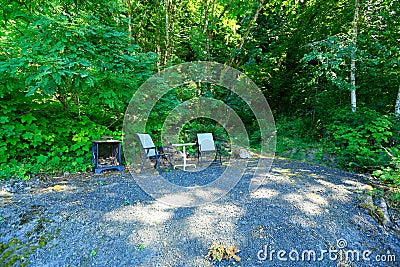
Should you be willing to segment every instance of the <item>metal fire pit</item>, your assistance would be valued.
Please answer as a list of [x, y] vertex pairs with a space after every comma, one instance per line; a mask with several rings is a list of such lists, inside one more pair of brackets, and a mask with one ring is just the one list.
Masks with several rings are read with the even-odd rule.
[[93, 168], [95, 174], [100, 174], [104, 170], [108, 170], [115, 169], [121, 171], [125, 170], [123, 165], [122, 167], [121, 158], [121, 141], [117, 140], [92, 140], [92, 161], [94, 165], [94, 170]]

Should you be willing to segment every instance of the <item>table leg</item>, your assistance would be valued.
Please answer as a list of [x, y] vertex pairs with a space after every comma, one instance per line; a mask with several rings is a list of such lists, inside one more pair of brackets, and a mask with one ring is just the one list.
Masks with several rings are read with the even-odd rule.
[[186, 171], [186, 167], [192, 165], [196, 168], [196, 165], [194, 164], [187, 164], [186, 150], [186, 146], [182, 145], [183, 149], [182, 148], [183, 152], [183, 164], [181, 165], [174, 165], [174, 169], [175, 169], [179, 166], [182, 166], [184, 171]]
[[183, 169], [185, 172], [186, 168], [186, 157], [185, 146], [183, 146]]

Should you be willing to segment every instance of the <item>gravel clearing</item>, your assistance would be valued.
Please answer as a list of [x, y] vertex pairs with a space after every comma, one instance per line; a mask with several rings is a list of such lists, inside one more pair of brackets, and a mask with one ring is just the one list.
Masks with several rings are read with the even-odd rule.
[[[2, 266], [229, 266], [400, 266], [400, 241], [396, 229], [387, 229], [375, 221], [361, 205], [366, 182], [363, 176], [312, 164], [276, 159], [265, 183], [252, 193], [248, 191], [252, 169], [255, 164], [250, 164], [247, 171], [235, 188], [216, 202], [198, 207], [175, 208], [155, 201], [139, 188], [130, 174], [126, 172], [112, 172], [100, 175], [84, 174], [41, 180], [32, 179], [28, 181], [8, 181], [0, 183], [0, 237]], [[200, 172], [190, 172], [176, 171], [165, 174], [165, 178], [172, 182], [183, 186], [204, 185], [216, 179], [225, 167], [213, 166]], [[240, 257], [241, 261], [230, 260], [215, 261], [206, 256], [214, 243], [225, 247], [234, 246], [241, 250], [235, 254]]]

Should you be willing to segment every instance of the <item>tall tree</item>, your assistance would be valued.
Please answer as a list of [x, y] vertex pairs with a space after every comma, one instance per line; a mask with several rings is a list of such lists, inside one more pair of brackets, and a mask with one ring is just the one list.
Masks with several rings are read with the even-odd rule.
[[351, 81], [351, 101], [352, 111], [355, 112], [356, 110], [357, 105], [356, 96], [356, 54], [357, 44], [358, 26], [359, 8], [359, 4], [358, 0], [355, 0], [354, 7], [354, 16], [352, 30], [352, 39], [351, 44], [352, 42], [351, 57], [350, 55], [351, 61], [350, 79]]
[[[104, 4], [99, 1], [87, 5], [58, 3], [50, 1], [44, 4], [38, 4], [31, 10], [27, 10], [25, 5], [14, 5], [10, 15], [11, 26], [3, 25], [6, 29], [10, 31], [10, 35], [0, 40], [6, 49], [1, 52], [0, 71], [5, 79], [6, 87], [11, 88], [16, 92], [41, 98], [48, 98], [48, 102], [55, 99], [60, 103], [65, 111], [75, 108], [79, 111], [98, 108], [104, 112], [116, 108], [117, 113], [123, 110], [132, 95], [125, 88], [137, 88], [143, 78], [153, 73], [155, 55], [141, 53], [139, 46], [132, 44], [124, 24], [119, 25], [115, 19], [119, 17], [122, 21], [120, 13], [122, 7]], [[102, 16], [93, 15], [93, 9], [103, 10]], [[21, 81], [25, 86], [15, 85], [14, 79]], [[101, 109], [99, 103], [105, 104]], [[26, 23], [19, 23], [22, 19]]]
[[[240, 42], [236, 49], [236, 51], [240, 51], [242, 48], [245, 42], [248, 38], [251, 30], [254, 25], [256, 22], [261, 10], [262, 10], [264, 4], [264, 0], [261, 0], [254, 14], [254, 16], [249, 23], [246, 30], [241, 38]], [[237, 54], [236, 52], [231, 58], [229, 62], [230, 66], [231, 65], [235, 62], [235, 57]], [[236, 64], [237, 66], [237, 61]]]

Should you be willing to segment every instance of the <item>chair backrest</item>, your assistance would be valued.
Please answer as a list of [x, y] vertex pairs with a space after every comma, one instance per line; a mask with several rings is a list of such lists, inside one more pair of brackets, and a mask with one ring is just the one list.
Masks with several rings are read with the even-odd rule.
[[150, 135], [148, 134], [137, 134], [138, 137], [144, 150], [147, 157], [151, 157], [156, 155], [155, 146]]
[[197, 134], [197, 137], [200, 151], [214, 151], [216, 150], [212, 133], [199, 133], [201, 134]]

